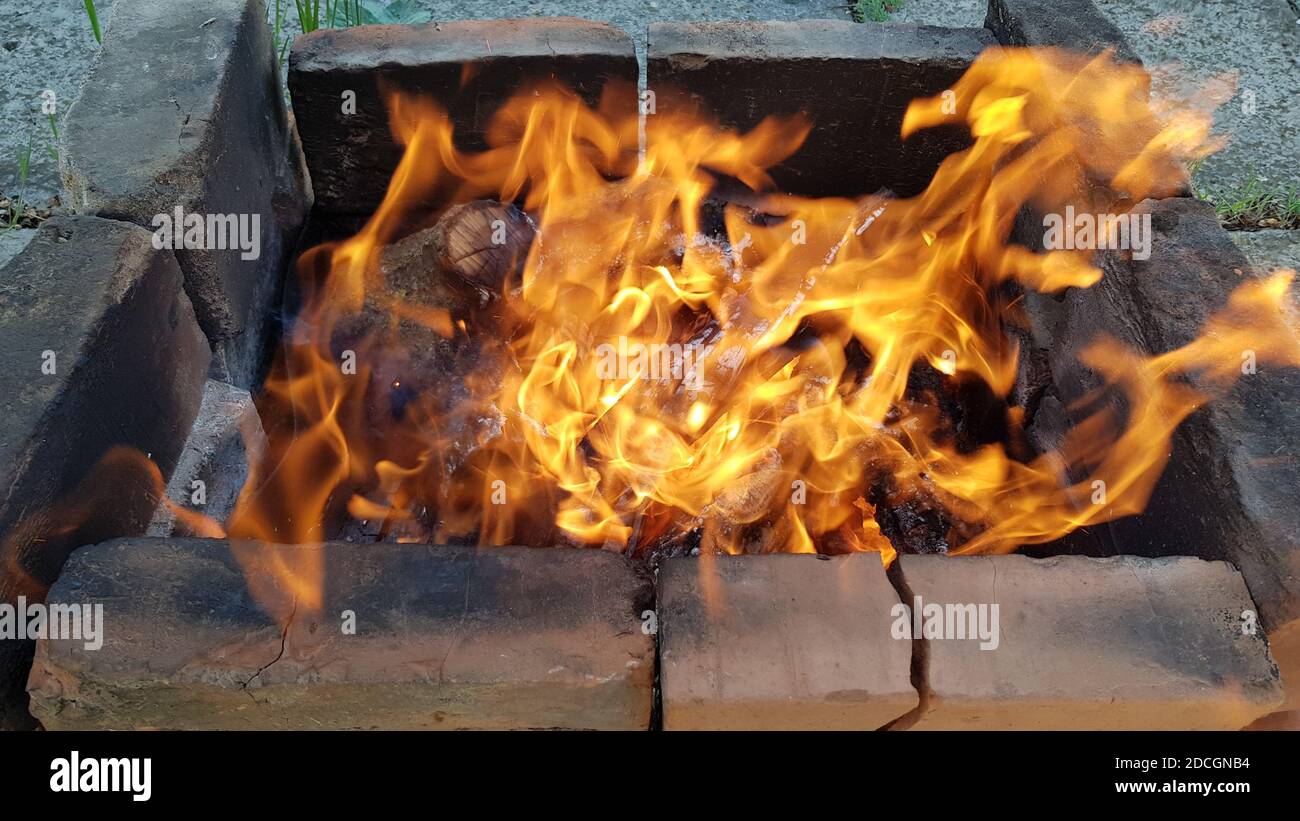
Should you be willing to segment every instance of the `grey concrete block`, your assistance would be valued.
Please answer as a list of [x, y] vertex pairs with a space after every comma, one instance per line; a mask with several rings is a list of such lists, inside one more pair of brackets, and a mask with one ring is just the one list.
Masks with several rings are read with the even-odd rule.
[[214, 376], [246, 388], [252, 386], [264, 358], [267, 330], [279, 298], [284, 273], [311, 204], [310, 188], [296, 135], [287, 115], [262, 0], [182, 0], [161, 4], [147, 0], [118, 0], [100, 55], [63, 127], [62, 173], [69, 207], [78, 212], [128, 221], [155, 230], [158, 215], [172, 216], [178, 206], [184, 215], [235, 215], [250, 232], [257, 219], [257, 255], [226, 242], [205, 231], [202, 246], [173, 249], [186, 279], [186, 290], [215, 352]]
[[[27, 248], [0, 271], [0, 345], [8, 364], [0, 373], [0, 514], [0, 601], [13, 602], [19, 594], [38, 601], [55, 579], [68, 554], [79, 545], [143, 532], [155, 507], [160, 484], [173, 468], [198, 407], [210, 353], [183, 288], [181, 274], [172, 255], [152, 249], [148, 232], [128, 224], [91, 217], [57, 217], [45, 223]], [[27, 720], [21, 689], [33, 646], [28, 642], [0, 641], [0, 726]], [[155, 478], [150, 459], [162, 476]]]
[[1004, 46], [1054, 46], [1092, 55], [1112, 47], [1118, 59], [1141, 64], [1140, 59], [1119, 30], [1088, 0], [989, 0], [985, 25]]

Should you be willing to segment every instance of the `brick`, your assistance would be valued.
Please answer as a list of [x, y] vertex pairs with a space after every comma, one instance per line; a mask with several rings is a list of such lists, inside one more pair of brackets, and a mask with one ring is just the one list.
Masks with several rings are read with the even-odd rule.
[[1265, 716], [1243, 729], [1254, 731], [1300, 730], [1300, 711], [1282, 711]]
[[1141, 60], [1116, 27], [1088, 0], [989, 0], [985, 25], [1004, 46], [1055, 46], [1094, 55], [1112, 47], [1118, 59], [1141, 65]]
[[[232, 512], [249, 473], [249, 465], [259, 460], [266, 447], [266, 436], [249, 392], [210, 378], [204, 385], [201, 405], [166, 489], [166, 497], [180, 507], [194, 510], [221, 524], [225, 523]], [[159, 504], [146, 535], [153, 536], [194, 535], [184, 521], [179, 522], [169, 505]], [[196, 482], [201, 482], [202, 502], [196, 502]]]
[[823, 560], [809, 555], [770, 554], [667, 559], [660, 568], [658, 617], [664, 729], [672, 730], [703, 729], [877, 729], [917, 707], [918, 697], [910, 682], [911, 642], [890, 638], [891, 610], [899, 601], [876, 554], [846, 555]]
[[927, 639], [921, 652], [926, 686], [925, 705], [912, 729], [1237, 729], [1272, 711], [1282, 702], [1282, 686], [1262, 631], [1247, 635], [1241, 613], [1254, 608], [1241, 576], [1228, 564], [1185, 557], [1154, 559], [1126, 556], [1103, 559], [1070, 556], [1036, 560], [1025, 556], [945, 557], [904, 555], [899, 560], [902, 586], [927, 604], [999, 604], [1000, 638], [995, 649], [981, 649], [978, 640]]
[[[516, 20], [452, 21], [413, 26], [370, 26], [339, 30], [321, 30], [296, 38], [290, 50], [289, 85], [315, 192], [317, 210], [337, 214], [369, 215], [379, 204], [404, 149], [392, 137], [383, 88], [406, 91], [436, 101], [449, 113], [459, 147], [471, 151], [485, 149], [484, 131], [497, 107], [513, 93], [533, 82], [552, 78], [569, 88], [590, 105], [597, 105], [608, 85], [620, 95], [615, 109], [635, 117], [635, 90], [639, 71], [632, 41], [623, 31], [607, 24], [572, 18], [536, 18]], [[355, 92], [356, 113], [343, 113], [343, 93]]]
[[[198, 407], [210, 353], [182, 287], [182, 278], [173, 256], [152, 249], [148, 232], [128, 224], [90, 217], [57, 217], [46, 222], [26, 248], [0, 271], [0, 347], [8, 362], [0, 375], [0, 515], [0, 601], [14, 602], [19, 595], [38, 600], [56, 577], [67, 555], [80, 544], [143, 532], [157, 502], [157, 487], [143, 458], [147, 455], [166, 477], [174, 465]], [[0, 641], [0, 726], [29, 721], [21, 691], [33, 646], [28, 642]], [[135, 457], [122, 459], [114, 448], [129, 448]], [[41, 365], [52, 360], [54, 373], [44, 373]]]
[[[1144, 512], [1106, 525], [1110, 537], [1128, 553], [1150, 556], [1185, 554], [1231, 561], [1240, 569], [1266, 627], [1273, 652], [1290, 686], [1289, 710], [1300, 706], [1300, 513], [1300, 422], [1293, 410], [1300, 393], [1300, 371], [1261, 363], [1257, 373], [1240, 377], [1228, 394], [1217, 397], [1183, 422], [1173, 437], [1170, 459]], [[1097, 255], [1105, 275], [1095, 287], [1068, 292], [1056, 330], [1051, 362], [1056, 390], [1067, 407], [1101, 384], [1101, 378], [1078, 362], [1078, 351], [1102, 333], [1148, 355], [1183, 346], [1200, 334], [1205, 321], [1253, 271], [1219, 224], [1210, 205], [1184, 197], [1139, 202], [1134, 211], [1152, 214], [1151, 258], [1142, 262], [1114, 252]]]
[[[105, 642], [97, 652], [76, 641], [41, 640], [29, 685], [33, 711], [48, 729], [167, 728], [208, 729], [523, 729], [647, 729], [650, 717], [654, 666], [654, 640], [642, 627], [641, 613], [652, 607], [653, 585], [628, 558], [599, 550], [443, 547], [420, 545], [326, 543], [318, 547], [243, 545], [269, 608], [291, 614], [286, 630], [252, 599], [230, 543], [201, 539], [129, 539], [77, 551], [50, 595], [50, 601], [104, 604]], [[305, 562], [309, 552], [324, 565], [320, 610], [313, 613], [275, 582], [262, 562]], [[356, 635], [341, 632], [341, 614], [348, 609], [356, 614]]]
[[62, 173], [68, 204], [74, 211], [132, 222], [155, 230], [154, 218], [180, 207], [188, 214], [257, 216], [260, 236], [259, 258], [244, 260], [240, 249], [180, 249], [175, 251], [200, 323], [214, 350], [213, 376], [249, 389], [262, 367], [273, 308], [278, 304], [284, 273], [310, 208], [311, 194], [298, 140], [288, 117], [262, 0], [181, 0], [160, 4], [151, 0], [118, 0], [99, 56], [63, 126]]
[[770, 171], [779, 190], [811, 196], [860, 196], [885, 188], [909, 197], [924, 189], [942, 158], [970, 144], [963, 128], [929, 128], [904, 141], [899, 138], [904, 111], [914, 98], [935, 96], [955, 83], [982, 50], [996, 43], [984, 29], [950, 29], [916, 25], [864, 26], [845, 21], [816, 20], [785, 22], [666, 22], [650, 24], [647, 63], [647, 87], [656, 93], [656, 113], [701, 109], [729, 127], [747, 132], [770, 115], [808, 114], [814, 126], [800, 150]]

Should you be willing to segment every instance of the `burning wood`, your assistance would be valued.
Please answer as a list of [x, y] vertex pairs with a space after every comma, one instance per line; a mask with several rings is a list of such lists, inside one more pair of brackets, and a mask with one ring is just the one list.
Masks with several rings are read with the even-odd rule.
[[513, 205], [487, 200], [480, 200], [449, 208], [429, 233], [428, 240], [436, 269], [453, 275], [492, 294], [498, 294], [509, 277], [520, 272], [536, 232], [526, 215]]
[[[1183, 373], [1235, 355], [1245, 326], [1260, 357], [1300, 362], [1277, 321], [1278, 283], [1248, 289], [1208, 338], [1152, 361], [1110, 346], [1084, 356], [1129, 403], [1128, 418], [1099, 414], [1064, 439], [1059, 452], [1036, 457], [1021, 430], [1047, 372], [1025, 374], [1006, 329], [1012, 293], [1089, 287], [1101, 274], [1079, 251], [1031, 252], [1006, 240], [1022, 207], [1063, 208], [1085, 179], [1106, 178], [1132, 202], [1162, 189], [1177, 163], [1204, 150], [1207, 119], [1159, 122], [1118, 104], [1143, 87], [1139, 69], [1105, 61], [1004, 51], [983, 56], [955, 89], [956, 111], [937, 100], [916, 101], [904, 121], [904, 133], [964, 121], [975, 143], [942, 164], [929, 188], [916, 197], [808, 200], [772, 195], [766, 170], [796, 149], [805, 126], [773, 120], [743, 136], [667, 114], [651, 119], [643, 163], [623, 141], [635, 124], [612, 122], [563, 93], [525, 94], [502, 107], [490, 151], [460, 154], [442, 114], [400, 97], [395, 125], [409, 149], [372, 224], [330, 252], [330, 283], [305, 311], [306, 340], [286, 355], [304, 366], [273, 389], [294, 417], [293, 439], [277, 450], [281, 469], [260, 488], [268, 499], [308, 498], [294, 521], [321, 522], [332, 509], [369, 522], [362, 536], [489, 544], [580, 544], [634, 552], [881, 552], [1001, 551], [1044, 541], [1140, 508], [1161, 468], [1171, 430], [1199, 403], [1178, 383]], [[407, 204], [424, 200], [449, 168], [469, 196], [498, 196], [449, 208], [435, 226], [382, 247]], [[292, 542], [252, 500], [236, 513], [232, 534]], [[1105, 90], [1065, 112], [1055, 94], [1066, 86]], [[355, 352], [360, 380], [337, 375], [344, 352]], [[1108, 490], [1103, 503], [1088, 503], [1098, 482]]]

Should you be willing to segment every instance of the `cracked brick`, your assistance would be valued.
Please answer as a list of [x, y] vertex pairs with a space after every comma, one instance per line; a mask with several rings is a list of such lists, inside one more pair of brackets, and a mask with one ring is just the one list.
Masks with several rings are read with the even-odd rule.
[[214, 349], [213, 376], [247, 389], [256, 383], [267, 355], [266, 345], [285, 272], [311, 206], [311, 188], [297, 135], [287, 114], [265, 4], [259, 0], [117, 0], [97, 59], [62, 127], [61, 172], [69, 206], [76, 212], [123, 220], [154, 230], [156, 215], [229, 215], [258, 220], [258, 255], [251, 259], [228, 242], [217, 248], [208, 236], [198, 249], [189, 245], [174, 251], [199, 323]]
[[769, 554], [668, 559], [661, 568], [659, 582], [660, 671], [665, 729], [776, 729], [875, 730], [915, 708], [919, 699], [910, 682], [911, 642], [890, 637], [891, 609], [900, 603], [876, 553], [823, 558], [807, 555]]
[[[81, 549], [50, 593], [50, 601], [104, 604], [104, 647], [92, 652], [76, 641], [42, 640], [29, 684], [33, 711], [48, 729], [182, 728], [187, 729], [648, 729], [654, 668], [654, 639], [642, 627], [642, 614], [652, 607], [653, 588], [646, 574], [624, 557], [600, 550], [443, 547], [419, 545], [328, 543], [319, 547], [237, 545], [243, 561], [255, 563], [261, 604], [250, 595], [241, 566], [226, 541], [195, 539], [126, 539]], [[302, 591], [274, 584], [265, 568], [279, 560], [301, 563], [305, 551], [317, 551], [324, 578], [319, 607], [308, 604]], [[356, 635], [343, 632], [342, 613], [355, 613]], [[284, 626], [262, 608], [289, 614]]]

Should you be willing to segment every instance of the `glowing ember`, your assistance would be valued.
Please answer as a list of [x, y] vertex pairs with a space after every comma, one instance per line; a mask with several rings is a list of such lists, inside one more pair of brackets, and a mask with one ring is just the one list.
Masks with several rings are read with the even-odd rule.
[[[1279, 310], [1290, 275], [1245, 284], [1200, 340], [1150, 360], [1103, 341], [1086, 350], [1084, 361], [1125, 397], [1125, 413], [1099, 412], [1072, 431], [1060, 452], [1041, 456], [1009, 452], [1005, 437], [961, 438], [935, 396], [975, 387], [998, 399], [1014, 387], [1018, 353], [1005, 332], [1018, 291], [1090, 287], [1102, 276], [1085, 249], [1034, 253], [1007, 241], [1021, 206], [1055, 214], [1090, 190], [1089, 212], [1122, 213], [1143, 197], [1175, 194], [1186, 162], [1208, 153], [1208, 115], [1151, 111], [1142, 69], [1060, 53], [996, 50], [983, 55], [949, 94], [911, 104], [903, 135], [941, 124], [967, 123], [974, 144], [944, 161], [928, 188], [916, 198], [804, 199], [773, 193], [765, 170], [795, 152], [811, 126], [799, 120], [768, 120], [746, 135], [664, 113], [647, 118], [644, 160], [637, 162], [637, 122], [592, 109], [555, 88], [529, 89], [504, 105], [488, 132], [489, 151], [470, 155], [455, 148], [444, 112], [419, 98], [391, 97], [391, 125], [407, 149], [382, 205], [359, 235], [305, 256], [306, 304], [261, 402], [273, 445], [254, 471], [228, 528], [234, 538], [295, 543], [321, 541], [344, 516], [374, 523], [372, 537], [437, 542], [576, 544], [631, 551], [697, 543], [702, 551], [895, 552], [877, 521], [880, 506], [908, 504], [939, 513], [952, 552], [1006, 551], [1143, 509], [1168, 455], [1173, 428], [1205, 399], [1182, 381], [1190, 371], [1225, 387], [1239, 371], [1240, 351], [1249, 346], [1261, 359], [1300, 365], [1300, 348]], [[388, 275], [395, 241], [428, 223], [420, 207], [450, 192], [455, 203], [487, 197], [520, 206], [527, 219], [485, 220], [487, 231], [528, 228], [517, 269], [461, 283], [431, 263], [408, 289]], [[705, 222], [719, 174], [758, 192], [721, 207], [720, 231]], [[1000, 404], [1002, 431], [1018, 429], [1020, 410]], [[1062, 464], [1083, 481], [1061, 486]], [[310, 588], [319, 568], [297, 580]]]

